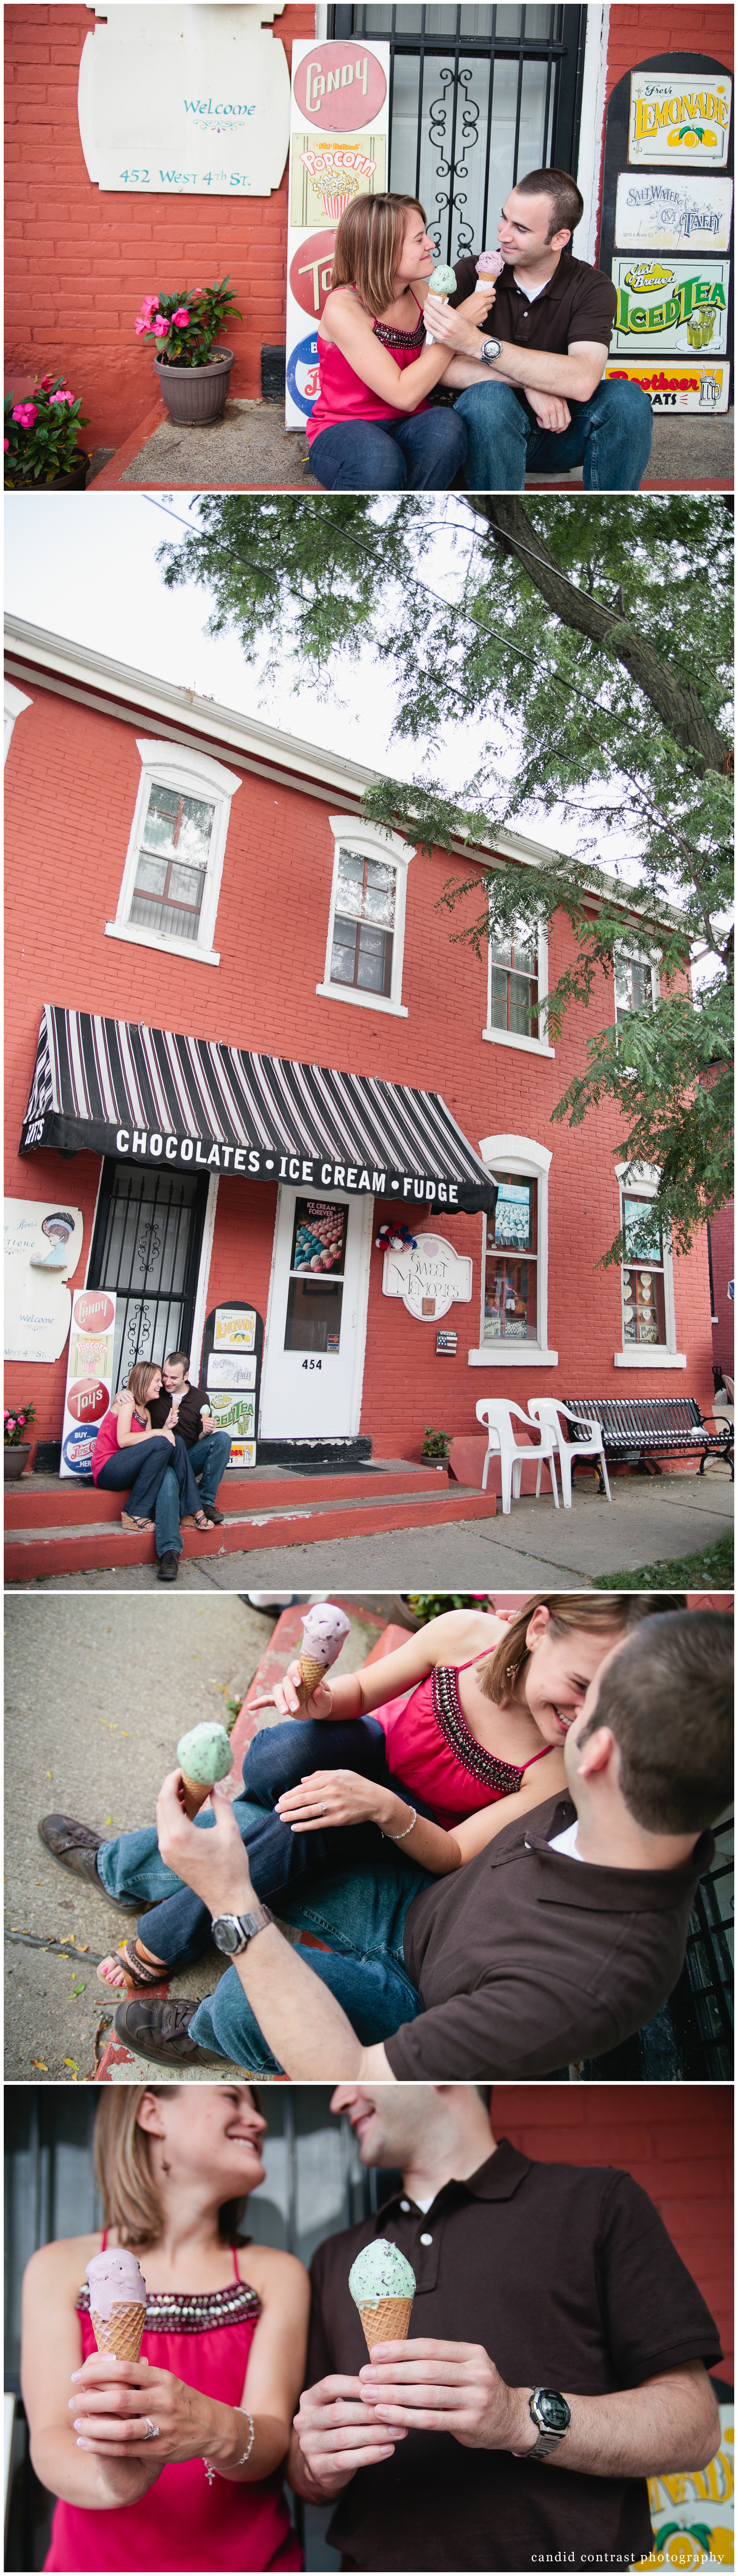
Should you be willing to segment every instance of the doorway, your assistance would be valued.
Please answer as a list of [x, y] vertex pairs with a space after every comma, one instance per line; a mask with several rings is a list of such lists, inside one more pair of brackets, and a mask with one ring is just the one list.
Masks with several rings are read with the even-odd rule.
[[262, 1377], [260, 1437], [266, 1439], [342, 1438], [359, 1432], [373, 1210], [373, 1200], [352, 1198], [340, 1193], [318, 1196], [282, 1186], [279, 1199]]
[[112, 1392], [127, 1381], [132, 1367], [140, 1360], [161, 1364], [169, 1350], [190, 1348], [208, 1186], [207, 1175], [187, 1176], [145, 1167], [135, 1170], [105, 1158], [87, 1286], [107, 1289], [117, 1295]]

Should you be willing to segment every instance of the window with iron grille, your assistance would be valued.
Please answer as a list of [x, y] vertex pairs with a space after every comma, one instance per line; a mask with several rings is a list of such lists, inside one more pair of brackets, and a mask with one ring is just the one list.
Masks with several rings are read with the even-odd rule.
[[392, 986], [393, 933], [395, 914], [396, 871], [392, 866], [341, 847], [339, 853], [330, 980], [389, 997]]
[[444, 5], [368, 5], [328, 7], [327, 36], [385, 40], [390, 48], [389, 106], [390, 132], [388, 187], [418, 197], [425, 207], [430, 234], [443, 261], [454, 262], [470, 251], [495, 245], [500, 208], [512, 186], [534, 168], [555, 166], [576, 172], [587, 9], [539, 5], [510, 6]]
[[127, 1384], [131, 1368], [140, 1361], [160, 1365], [169, 1351], [190, 1348], [208, 1186], [207, 1177], [144, 1169], [135, 1171], [105, 1158], [87, 1285], [91, 1288], [106, 1288], [116, 1295], [113, 1389]]

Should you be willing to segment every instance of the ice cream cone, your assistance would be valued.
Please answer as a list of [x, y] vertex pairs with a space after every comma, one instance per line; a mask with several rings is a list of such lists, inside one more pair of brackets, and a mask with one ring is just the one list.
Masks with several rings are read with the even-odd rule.
[[138, 2361], [146, 2315], [145, 2306], [113, 2301], [109, 2319], [103, 2319], [91, 2306], [90, 2315], [98, 2350], [110, 2353], [120, 2360]]
[[325, 1662], [320, 1661], [303, 1648], [299, 1658], [300, 1682], [297, 1687], [300, 1704], [304, 1704], [323, 1677], [328, 1668]]
[[407, 2340], [413, 2303], [412, 2298], [388, 2297], [374, 2304], [360, 2305], [359, 2312], [370, 2358], [373, 2347], [383, 2342]]
[[211, 1785], [200, 1782], [190, 1778], [183, 1770], [181, 1775], [184, 1794], [184, 1809], [189, 1820], [194, 1820], [200, 1808], [211, 1793]]

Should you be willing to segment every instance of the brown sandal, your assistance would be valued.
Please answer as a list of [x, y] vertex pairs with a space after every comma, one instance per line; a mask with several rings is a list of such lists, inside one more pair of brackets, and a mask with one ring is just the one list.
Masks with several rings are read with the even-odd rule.
[[[130, 1936], [117, 1945], [116, 1953], [109, 1956], [119, 1959], [126, 1974], [126, 1991], [130, 1993], [143, 1993], [152, 1987], [157, 1987], [167, 1980], [169, 1972], [166, 1963], [155, 1966], [141, 1959], [138, 1954], [135, 1936]], [[109, 1978], [102, 1975], [103, 1962], [97, 1971], [97, 1980], [109, 1991], [116, 1992]]]
[[140, 1534], [153, 1532], [156, 1524], [148, 1519], [142, 1519], [133, 1517], [124, 1510], [121, 1514], [120, 1528]]

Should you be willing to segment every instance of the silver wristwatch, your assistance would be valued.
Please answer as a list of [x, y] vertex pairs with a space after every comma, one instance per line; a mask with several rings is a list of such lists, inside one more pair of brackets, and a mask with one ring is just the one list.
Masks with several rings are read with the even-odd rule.
[[238, 1956], [244, 1952], [252, 1938], [272, 1922], [273, 1918], [268, 1908], [259, 1906], [258, 1910], [241, 1915], [225, 1914], [214, 1919], [211, 1926], [212, 1938], [216, 1946], [230, 1957]]
[[571, 2410], [565, 2398], [559, 2393], [547, 2388], [539, 2387], [533, 2390], [529, 2399], [529, 2413], [540, 2437], [531, 2450], [513, 2456], [529, 2461], [542, 2460], [556, 2450], [568, 2431], [571, 2421]]
[[501, 355], [502, 345], [500, 341], [494, 338], [488, 338], [483, 341], [479, 350], [475, 353], [483, 364], [490, 365]]

